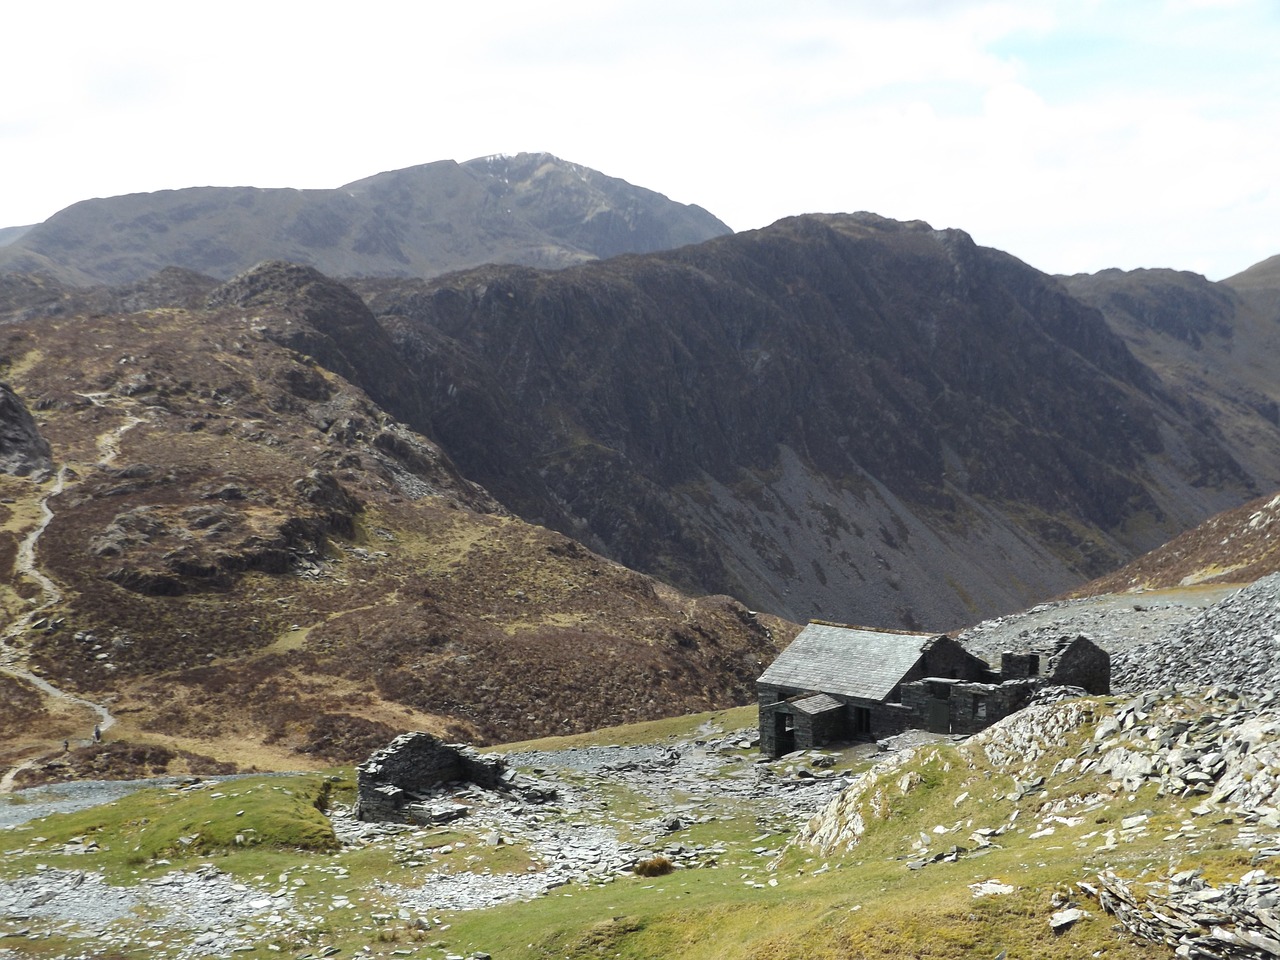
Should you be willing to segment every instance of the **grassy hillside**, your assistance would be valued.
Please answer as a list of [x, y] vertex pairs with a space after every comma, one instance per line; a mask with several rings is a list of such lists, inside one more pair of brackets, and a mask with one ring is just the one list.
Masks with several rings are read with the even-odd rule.
[[[714, 816], [686, 825], [666, 839], [720, 853], [698, 866], [647, 879], [629, 872], [558, 887], [537, 899], [483, 910], [426, 910], [410, 894], [431, 875], [527, 873], [542, 869], [539, 858], [518, 841], [494, 845], [463, 821], [340, 846], [320, 813], [351, 799], [348, 773], [240, 780], [213, 787], [156, 791], [103, 808], [41, 820], [5, 835], [0, 875], [10, 882], [39, 868], [99, 870], [114, 884], [137, 884], [182, 871], [215, 868], [252, 889], [276, 888], [273, 909], [289, 918], [274, 929], [268, 920], [244, 921], [260, 937], [242, 955], [474, 956], [482, 952], [502, 958], [738, 958], [742, 960], [883, 957], [1153, 958], [1169, 952], [1124, 933], [1079, 884], [1095, 885], [1100, 872], [1153, 882], [1193, 867], [1207, 884], [1237, 883], [1264, 855], [1276, 827], [1209, 791], [1227, 782], [1173, 794], [1163, 774], [1118, 762], [1167, 750], [1150, 731], [1238, 727], [1254, 708], [1199, 695], [1144, 698], [1125, 705], [1107, 699], [1076, 702], [1022, 714], [965, 743], [918, 746], [872, 768], [857, 749], [830, 758], [838, 769], [861, 775], [836, 807], [797, 833], [798, 822], [780, 830], [750, 801], [724, 800]], [[585, 830], [606, 822], [620, 832], [635, 830], [652, 801], [614, 781], [561, 773], [599, 791], [606, 804], [597, 812], [565, 802], [547, 812]], [[645, 730], [663, 744], [686, 743], [744, 718], [739, 714], [705, 714]], [[22, 955], [53, 956], [75, 941], [74, 924], [37, 941], [10, 938]], [[622, 728], [574, 739], [572, 744], [644, 742], [641, 731]], [[721, 775], [728, 783], [756, 758], [726, 750]], [[1085, 913], [1056, 932], [1049, 918], [1074, 905]], [[123, 919], [113, 928], [115, 937], [145, 921]], [[142, 949], [120, 949], [119, 956], [148, 956]], [[43, 937], [38, 919], [21, 924]], [[544, 741], [521, 749], [566, 746]]]

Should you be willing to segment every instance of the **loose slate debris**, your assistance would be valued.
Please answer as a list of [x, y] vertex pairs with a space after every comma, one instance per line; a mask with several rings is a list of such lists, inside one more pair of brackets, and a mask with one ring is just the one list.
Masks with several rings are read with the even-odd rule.
[[1252, 960], [1280, 956], [1280, 918], [1275, 909], [1280, 902], [1280, 883], [1259, 869], [1246, 874], [1239, 883], [1213, 887], [1204, 882], [1195, 871], [1183, 871], [1164, 882], [1143, 884], [1123, 879], [1109, 869], [1098, 876], [1098, 885], [1080, 882], [1077, 887], [1096, 900], [1135, 936], [1173, 948], [1176, 956], [1226, 960]]
[[1280, 688], [1280, 659], [1275, 655], [1280, 648], [1280, 574], [1271, 574], [1232, 594], [1188, 620], [1172, 634], [1115, 654], [1112, 663], [1114, 689], [1149, 690], [1176, 684], [1207, 685], [1224, 684], [1246, 693], [1258, 694]]

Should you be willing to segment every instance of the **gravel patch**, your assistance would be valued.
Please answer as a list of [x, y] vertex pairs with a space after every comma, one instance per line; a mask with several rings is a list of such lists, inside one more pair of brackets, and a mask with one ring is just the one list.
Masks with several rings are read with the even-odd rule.
[[957, 638], [972, 652], [998, 667], [1002, 650], [1021, 651], [1048, 646], [1059, 637], [1085, 635], [1115, 657], [1125, 651], [1166, 640], [1206, 609], [1233, 593], [1236, 588], [1225, 587], [1190, 591], [1119, 594], [1043, 603], [1023, 612], [985, 621], [961, 632]]

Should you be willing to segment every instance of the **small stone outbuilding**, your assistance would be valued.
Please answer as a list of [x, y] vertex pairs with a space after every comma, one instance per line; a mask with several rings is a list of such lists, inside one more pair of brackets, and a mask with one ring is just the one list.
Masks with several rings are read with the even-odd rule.
[[911, 729], [960, 734], [974, 733], [1025, 706], [1042, 686], [1073, 686], [1095, 694], [1109, 693], [1110, 656], [1086, 637], [1064, 638], [1051, 650], [1031, 653], [1004, 653], [999, 673], [949, 636], [865, 628], [815, 621], [810, 623], [757, 680], [761, 751], [770, 757], [841, 741], [881, 739]]

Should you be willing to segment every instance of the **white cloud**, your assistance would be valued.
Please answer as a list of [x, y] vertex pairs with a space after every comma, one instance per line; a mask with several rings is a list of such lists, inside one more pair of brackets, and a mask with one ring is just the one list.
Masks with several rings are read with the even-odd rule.
[[7, 177], [0, 195], [0, 225], [36, 221], [83, 197], [197, 184], [332, 186], [379, 171], [433, 160], [543, 149], [708, 208], [741, 230], [801, 211], [862, 209], [960, 227], [1049, 271], [1166, 264], [1224, 276], [1278, 251], [1271, 161], [1280, 146], [1276, 15], [1264, 0], [1217, 3], [1165, 0], [1017, 3], [938, 0], [889, 5], [869, 2], [593, 2], [450, 4], [225, 2], [212, 7], [124, 1], [15, 6], [0, 52], [0, 82], [20, 94], [0, 101], [0, 152]]

